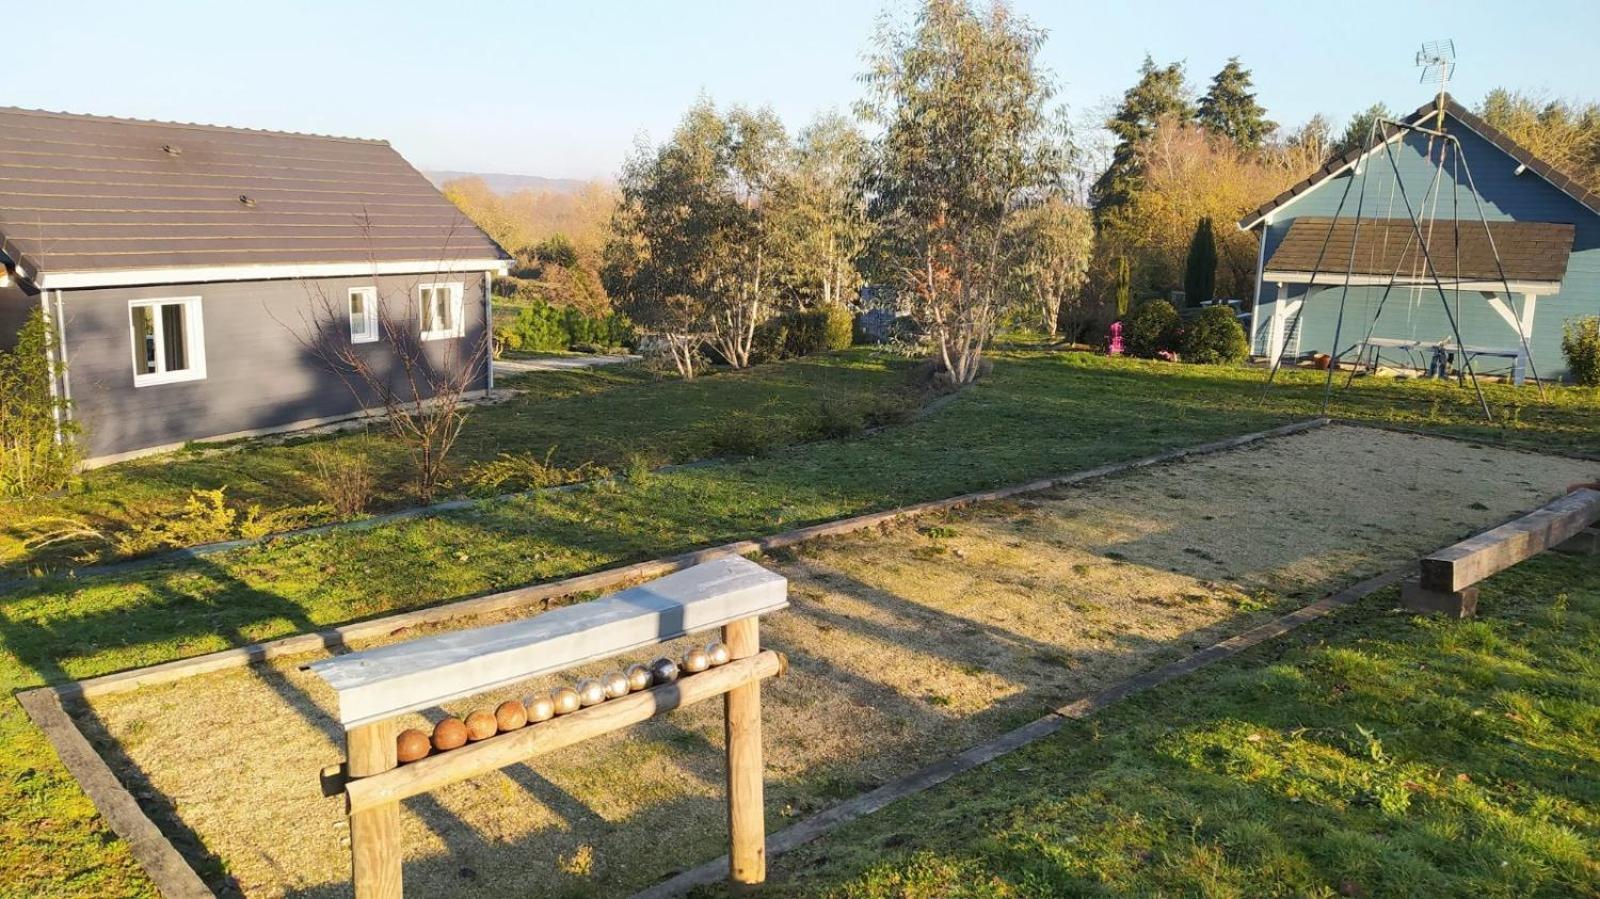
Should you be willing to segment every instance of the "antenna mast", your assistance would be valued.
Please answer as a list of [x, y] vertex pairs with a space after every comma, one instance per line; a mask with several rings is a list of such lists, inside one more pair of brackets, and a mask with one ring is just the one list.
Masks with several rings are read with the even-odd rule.
[[1418, 83], [1434, 82], [1437, 86], [1437, 116], [1435, 129], [1443, 131], [1444, 122], [1446, 89], [1455, 67], [1455, 50], [1452, 38], [1423, 43], [1415, 58], [1415, 65], [1423, 70]]

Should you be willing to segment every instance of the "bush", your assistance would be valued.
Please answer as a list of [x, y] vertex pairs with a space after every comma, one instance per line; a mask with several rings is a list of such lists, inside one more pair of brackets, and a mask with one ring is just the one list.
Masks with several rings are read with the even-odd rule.
[[341, 446], [323, 446], [309, 451], [313, 471], [307, 480], [319, 499], [333, 509], [340, 519], [353, 519], [365, 513], [376, 490], [376, 478], [369, 454], [361, 450], [349, 450]]
[[1567, 361], [1569, 374], [1577, 385], [1591, 387], [1600, 387], [1600, 316], [1586, 316], [1567, 321], [1563, 327], [1562, 351]]
[[619, 312], [599, 317], [587, 316], [577, 309], [557, 307], [535, 300], [521, 307], [513, 318], [497, 327], [495, 331], [496, 342], [504, 349], [543, 352], [575, 350], [581, 347], [602, 348], [624, 347], [631, 348], [637, 345], [637, 336], [631, 321]]
[[1179, 348], [1181, 333], [1181, 319], [1173, 305], [1165, 300], [1153, 299], [1140, 304], [1126, 320], [1123, 335], [1128, 352], [1133, 355], [1148, 358], [1156, 358], [1161, 351], [1176, 352]]
[[764, 363], [849, 348], [852, 341], [852, 315], [840, 305], [811, 310], [791, 310], [772, 317], [756, 327], [751, 348], [751, 362]]
[[555, 447], [551, 447], [543, 458], [527, 453], [501, 453], [493, 460], [473, 465], [465, 474], [464, 480], [473, 496], [490, 497], [508, 493], [535, 490], [609, 477], [610, 470], [587, 461], [574, 468], [563, 467], [554, 461]]
[[1215, 305], [1204, 308], [1184, 330], [1182, 345], [1183, 358], [1188, 362], [1212, 364], [1237, 362], [1247, 356], [1248, 348], [1246, 337], [1231, 308], [1225, 305]]
[[66, 403], [52, 394], [48, 347], [53, 345], [52, 330], [37, 309], [33, 311], [21, 330], [14, 350], [0, 353], [0, 496], [32, 496], [62, 488], [70, 478], [79, 458], [72, 438], [76, 435], [76, 426], [66, 418]]

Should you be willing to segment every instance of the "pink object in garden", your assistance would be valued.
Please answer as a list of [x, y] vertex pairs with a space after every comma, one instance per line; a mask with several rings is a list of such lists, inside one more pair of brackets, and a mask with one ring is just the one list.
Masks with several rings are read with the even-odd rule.
[[1108, 349], [1108, 355], [1120, 355], [1124, 353], [1122, 337], [1122, 324], [1119, 320], [1111, 323], [1109, 330]]

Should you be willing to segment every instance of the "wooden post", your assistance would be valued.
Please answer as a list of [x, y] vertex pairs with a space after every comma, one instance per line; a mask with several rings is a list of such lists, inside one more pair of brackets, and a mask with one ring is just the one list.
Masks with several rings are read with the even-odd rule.
[[[759, 681], [730, 690], [725, 697], [725, 730], [727, 749], [728, 816], [730, 840], [730, 881], [737, 886], [761, 884], [766, 879], [766, 852], [764, 828], [763, 769]], [[753, 656], [760, 651], [758, 618], [750, 617], [723, 625], [723, 640], [735, 660]]]
[[[403, 891], [402, 850], [399, 803], [393, 803], [353, 813], [350, 817], [350, 831], [353, 881], [356, 899], [401, 899]], [[397, 767], [396, 718], [389, 718], [349, 729], [346, 735], [349, 778], [353, 779], [376, 775]]]

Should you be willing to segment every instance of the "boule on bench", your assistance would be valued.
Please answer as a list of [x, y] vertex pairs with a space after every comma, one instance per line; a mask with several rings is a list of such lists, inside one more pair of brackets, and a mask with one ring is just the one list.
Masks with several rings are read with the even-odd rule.
[[[327, 659], [306, 666], [335, 690], [346, 738], [346, 764], [323, 772], [324, 791], [345, 794], [350, 823], [353, 882], [357, 899], [398, 899], [404, 890], [399, 801], [596, 737], [691, 704], [723, 695], [726, 738], [731, 882], [756, 885], [765, 879], [759, 682], [787, 670], [782, 654], [760, 648], [758, 616], [787, 608], [787, 580], [747, 559], [730, 557], [707, 562], [618, 593], [513, 622], [427, 637]], [[527, 700], [440, 721], [431, 736], [415, 730], [398, 732], [397, 716], [720, 627], [721, 641], [688, 651], [682, 660], [661, 659]]]
[[1591, 526], [1600, 520], [1600, 485], [1577, 485], [1564, 496], [1526, 515], [1421, 558], [1419, 580], [1402, 586], [1402, 599], [1407, 608], [1422, 613], [1441, 613], [1453, 617], [1472, 617], [1477, 610], [1478, 582], [1548, 549], [1579, 550], [1594, 539]]

